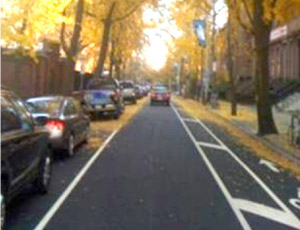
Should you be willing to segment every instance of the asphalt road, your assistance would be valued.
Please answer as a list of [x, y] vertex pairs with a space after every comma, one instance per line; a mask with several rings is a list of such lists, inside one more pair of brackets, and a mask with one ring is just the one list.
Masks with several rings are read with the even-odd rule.
[[81, 147], [74, 159], [59, 159], [55, 162], [53, 179], [50, 194], [43, 196], [35, 195], [29, 188], [11, 205], [7, 222], [7, 229], [75, 229], [131, 230], [186, 229], [300, 229], [300, 198], [298, 192], [299, 182], [287, 172], [255, 156], [247, 149], [240, 145], [219, 127], [204, 121], [199, 121], [189, 116], [178, 107], [146, 106], [131, 123], [114, 136], [103, 151], [91, 150]]

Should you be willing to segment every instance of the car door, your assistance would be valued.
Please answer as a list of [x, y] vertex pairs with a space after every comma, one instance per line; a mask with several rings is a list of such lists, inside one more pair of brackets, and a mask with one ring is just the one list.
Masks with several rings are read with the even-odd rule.
[[85, 114], [83, 110], [79, 101], [75, 99], [74, 98], [73, 102], [75, 106], [76, 110], [76, 112], [78, 115], [78, 125], [80, 140], [81, 143], [88, 134], [89, 130], [89, 125], [90, 121], [88, 116], [86, 115]]
[[13, 190], [23, 185], [29, 177], [28, 177], [39, 161], [39, 157], [34, 153], [37, 153], [36, 146], [37, 137], [35, 137], [33, 124], [32, 120], [29, 115], [26, 111], [24, 107], [22, 108], [18, 101], [9, 96], [1, 96], [1, 105], [2, 109], [1, 114], [1, 121], [2, 125], [1, 129], [2, 133], [2, 141], [1, 146], [3, 154], [1, 155], [3, 163], [9, 172], [8, 172], [10, 179], [10, 185]]

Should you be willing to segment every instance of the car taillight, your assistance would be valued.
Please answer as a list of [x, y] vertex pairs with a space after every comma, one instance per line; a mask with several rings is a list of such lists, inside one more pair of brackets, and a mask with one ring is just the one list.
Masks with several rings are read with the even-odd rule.
[[49, 131], [62, 131], [65, 127], [65, 122], [60, 120], [49, 120], [46, 122], [46, 126]]
[[120, 92], [117, 90], [116, 90], [113, 95], [114, 100], [117, 101], [118, 101], [118, 100], [120, 96]]

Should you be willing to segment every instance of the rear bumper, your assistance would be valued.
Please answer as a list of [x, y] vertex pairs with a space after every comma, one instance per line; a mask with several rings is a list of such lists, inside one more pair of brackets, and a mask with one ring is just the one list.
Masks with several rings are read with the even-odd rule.
[[151, 96], [151, 102], [170, 102], [170, 98], [152, 98]]
[[123, 98], [124, 101], [132, 101], [136, 100], [136, 96], [128, 95], [124, 95]]
[[68, 141], [62, 136], [63, 137], [50, 138], [49, 141], [52, 149], [55, 150], [62, 150], [67, 149], [67, 147]]
[[117, 106], [114, 104], [105, 104], [101, 105], [88, 105], [84, 106], [84, 110], [89, 113], [106, 112], [115, 112], [117, 110]]

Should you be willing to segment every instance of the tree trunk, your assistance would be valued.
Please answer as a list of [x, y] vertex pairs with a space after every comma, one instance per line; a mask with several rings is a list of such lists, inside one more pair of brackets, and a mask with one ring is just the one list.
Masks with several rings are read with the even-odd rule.
[[116, 4], [116, 2], [113, 2], [110, 7], [109, 11], [105, 20], [104, 21], [104, 29], [102, 39], [101, 48], [99, 53], [99, 57], [97, 65], [95, 72], [95, 76], [98, 77], [100, 77], [103, 71], [104, 64], [106, 57], [107, 50], [109, 41], [109, 37], [112, 23], [112, 18], [113, 14]]
[[227, 66], [229, 74], [230, 80], [230, 90], [231, 96], [230, 94], [231, 106], [231, 114], [232, 116], [236, 116], [237, 114], [237, 106], [236, 95], [235, 80], [233, 70], [233, 50], [231, 32], [232, 32], [231, 23], [231, 13], [229, 8], [228, 17], [227, 39], [228, 47], [228, 61]]
[[121, 78], [121, 65], [120, 67], [121, 63], [122, 65], [121, 60], [117, 60], [115, 67], [116, 69], [116, 77], [119, 81]]
[[84, 0], [78, 0], [77, 6], [76, 9], [75, 23], [71, 40], [70, 47], [70, 54], [73, 60], [74, 59], [78, 53], [79, 44], [80, 36], [82, 28], [83, 15], [84, 11]]
[[255, 39], [256, 51], [255, 55], [256, 61], [256, 74], [255, 78], [256, 82], [257, 106], [258, 128], [258, 135], [264, 135], [277, 133], [277, 131], [273, 117], [272, 113], [272, 109], [269, 94], [269, 39], [271, 28], [271, 23], [267, 23], [264, 19], [264, 15], [263, 2], [260, 0], [254, 0], [254, 27]]
[[[65, 25], [63, 22], [60, 37], [61, 43], [64, 50], [67, 56], [67, 66], [68, 82], [70, 79], [71, 83], [72, 84], [66, 83], [64, 83], [65, 79], [64, 78], [62, 84], [64, 89], [67, 84], [69, 87], [67, 91], [62, 93], [66, 94], [70, 94], [73, 90], [74, 86], [74, 76], [76, 60], [76, 57], [79, 51], [80, 36], [81, 34], [83, 17], [85, 0], [78, 0], [76, 8], [75, 22], [71, 39], [70, 46], [68, 47], [65, 40]], [[63, 13], [64, 17], [65, 15], [65, 10]]]
[[109, 75], [111, 77], [113, 77], [113, 71], [115, 63], [115, 43], [113, 40], [111, 43], [110, 59]]

